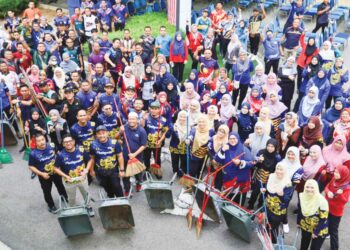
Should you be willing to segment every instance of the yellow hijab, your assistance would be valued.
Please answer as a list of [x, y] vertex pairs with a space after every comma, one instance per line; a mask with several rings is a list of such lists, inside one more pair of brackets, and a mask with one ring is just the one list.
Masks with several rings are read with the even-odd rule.
[[[307, 217], [316, 214], [316, 213], [319, 209], [324, 211], [328, 211], [329, 209], [327, 200], [320, 194], [319, 187], [317, 181], [313, 179], [310, 179], [306, 181], [304, 188], [304, 192], [299, 195], [300, 199], [300, 203], [301, 209], [302, 214]], [[307, 185], [311, 185], [314, 187], [315, 193], [313, 194], [309, 194], [305, 192], [305, 188]]]
[[205, 121], [205, 127], [200, 129], [198, 125], [196, 126], [196, 130], [193, 142], [192, 152], [194, 153], [195, 152], [203, 145], [204, 145], [208, 142], [209, 138], [209, 132], [210, 128], [208, 116], [204, 114], [200, 114], [198, 118], [198, 122], [201, 120]]

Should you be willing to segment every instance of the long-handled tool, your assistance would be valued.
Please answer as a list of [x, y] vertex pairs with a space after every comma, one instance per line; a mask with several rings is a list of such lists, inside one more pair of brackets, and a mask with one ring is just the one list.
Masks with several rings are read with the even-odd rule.
[[[160, 148], [159, 146], [159, 149], [156, 145], [155, 154], [155, 161], [150, 166], [150, 172], [156, 176], [157, 178], [161, 178], [163, 174], [161, 168], [161, 167], [158, 163]], [[160, 139], [160, 130], [161, 116], [159, 116], [158, 121], [157, 137], [156, 144], [158, 144], [158, 140]]]
[[[135, 157], [136, 158], [130, 159], [128, 160], [126, 169], [125, 176], [128, 177], [133, 176], [142, 172], [146, 169], [145, 165], [141, 162]], [[117, 116], [121, 125], [123, 125], [122, 119], [120, 118], [121, 114], [118, 107], [117, 102], [116, 104], [116, 100], [114, 97], [114, 104], [118, 113]], [[123, 133], [124, 137], [127, 148], [129, 154], [131, 153], [130, 146], [128, 141], [127, 136], [124, 128]]]
[[3, 79], [0, 83], [0, 105], [1, 129], [1, 139], [0, 158], [0, 163], [3, 164], [9, 164], [13, 162], [13, 160], [11, 156], [5, 147], [4, 136], [4, 127], [3, 122], [4, 118], [3, 111], [4, 113], [3, 106], [3, 99], [2, 101], [3, 96], [6, 96], [6, 93], [4, 93], [4, 85], [5, 83]]
[[[25, 147], [25, 149], [24, 154], [22, 159], [26, 161], [29, 161], [29, 156], [31, 152], [31, 148], [29, 146], [27, 135], [26, 135], [24, 126], [23, 122], [22, 117], [21, 115], [17, 116], [19, 117], [21, 127], [23, 134], [24, 141]], [[17, 103], [17, 108], [19, 108], [18, 104]]]

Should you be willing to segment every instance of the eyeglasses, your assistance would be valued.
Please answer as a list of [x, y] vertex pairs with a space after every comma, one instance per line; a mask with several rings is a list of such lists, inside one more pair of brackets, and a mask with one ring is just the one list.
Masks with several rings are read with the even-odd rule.
[[72, 140], [67, 140], [62, 142], [65, 144], [72, 143], [74, 141]]

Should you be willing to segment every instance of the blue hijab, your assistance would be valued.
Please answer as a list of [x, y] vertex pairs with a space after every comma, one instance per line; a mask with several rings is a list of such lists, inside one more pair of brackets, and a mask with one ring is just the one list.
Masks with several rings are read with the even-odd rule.
[[238, 120], [240, 124], [240, 126], [245, 127], [250, 127], [251, 125], [251, 118], [249, 112], [250, 108], [250, 104], [246, 102], [244, 102], [243, 104], [242, 102], [241, 109], [244, 107], [247, 107], [248, 111], [248, 113], [246, 114], [244, 114], [240, 111], [237, 118], [238, 118]]
[[335, 103], [338, 102], [341, 102], [342, 104], [342, 109], [340, 110], [336, 110], [335, 108], [335, 104], [334, 105], [325, 112], [324, 117], [325, 120], [332, 123], [339, 119], [340, 117], [340, 115], [345, 106], [344, 107], [344, 102], [345, 102], [344, 98], [340, 97], [335, 100]]
[[173, 52], [174, 56], [182, 55], [180, 56], [184, 57], [185, 55], [185, 47], [183, 39], [182, 39], [179, 41], [177, 40], [177, 36], [180, 35], [182, 37], [182, 33], [179, 31], [175, 33], [175, 35], [173, 43]]

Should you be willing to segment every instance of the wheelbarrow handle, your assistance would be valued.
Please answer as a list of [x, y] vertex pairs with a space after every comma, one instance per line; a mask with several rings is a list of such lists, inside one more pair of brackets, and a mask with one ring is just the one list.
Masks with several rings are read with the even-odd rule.
[[66, 201], [66, 198], [62, 195], [61, 194], [59, 201], [59, 210], [62, 210], [63, 209], [62, 204], [62, 200], [63, 202], [65, 207], [68, 207], [68, 205]]
[[153, 181], [153, 178], [150, 172], [146, 171], [145, 174], [147, 182], [148, 181]]
[[175, 172], [172, 178], [169, 182], [169, 183], [171, 186], [174, 182], [177, 176], [177, 172], [176, 174]]

